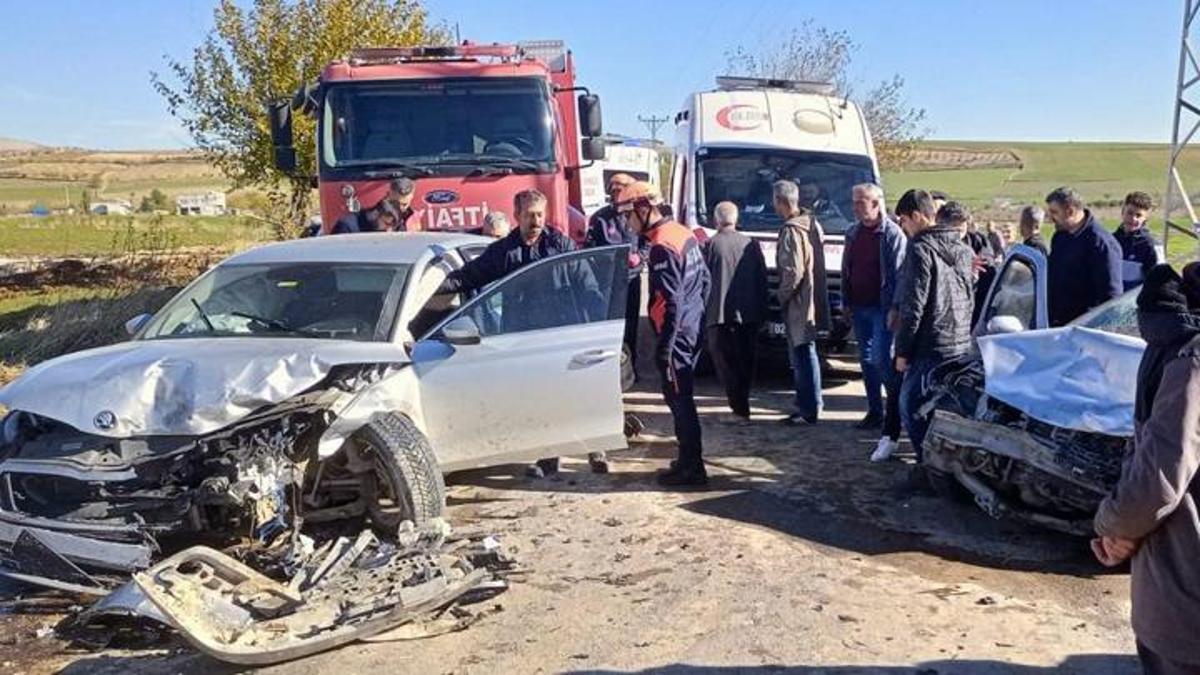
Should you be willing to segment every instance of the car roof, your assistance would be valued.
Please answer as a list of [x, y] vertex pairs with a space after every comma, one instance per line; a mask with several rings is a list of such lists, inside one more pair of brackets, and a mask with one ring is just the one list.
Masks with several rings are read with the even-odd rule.
[[346, 262], [384, 264], [412, 264], [432, 246], [439, 245], [450, 249], [473, 244], [487, 244], [494, 240], [485, 237], [471, 234], [419, 232], [415, 233], [363, 233], [320, 236], [268, 244], [256, 247], [229, 257], [221, 264], [259, 264], [305, 262]]

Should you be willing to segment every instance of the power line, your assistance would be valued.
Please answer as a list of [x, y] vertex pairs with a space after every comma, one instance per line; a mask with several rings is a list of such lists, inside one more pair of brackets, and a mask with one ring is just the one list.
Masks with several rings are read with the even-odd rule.
[[636, 118], [645, 125], [649, 131], [652, 141], [657, 142], [657, 138], [658, 130], [670, 120], [668, 116], [658, 117], [653, 115], [646, 117], [640, 115]]

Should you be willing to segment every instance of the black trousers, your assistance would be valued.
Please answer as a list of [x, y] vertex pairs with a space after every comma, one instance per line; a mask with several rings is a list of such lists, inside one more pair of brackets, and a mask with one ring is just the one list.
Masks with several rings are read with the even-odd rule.
[[727, 323], [708, 327], [706, 336], [709, 353], [717, 375], [724, 387], [729, 406], [734, 414], [748, 418], [750, 414], [749, 398], [753, 380], [756, 362], [758, 324], [749, 324]]
[[887, 372], [883, 373], [885, 396], [885, 412], [882, 432], [884, 436], [898, 442], [901, 432], [901, 420], [899, 406], [899, 393], [902, 375], [894, 370], [894, 364], [889, 362]]
[[669, 372], [667, 364], [659, 364], [664, 398], [673, 416], [675, 432], [679, 447], [677, 467], [686, 471], [703, 469], [702, 455], [701, 427], [694, 397], [694, 375], [693, 368], [688, 366]]
[[628, 288], [623, 342], [628, 349], [630, 356], [630, 365], [636, 376], [637, 370], [637, 357], [638, 329], [640, 324], [641, 298], [641, 275], [630, 280]]

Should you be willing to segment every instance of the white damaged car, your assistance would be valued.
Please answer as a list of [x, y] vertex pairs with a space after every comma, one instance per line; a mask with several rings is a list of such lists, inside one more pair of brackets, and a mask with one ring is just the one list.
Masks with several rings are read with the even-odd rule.
[[26, 582], [100, 593], [172, 550], [201, 541], [237, 547], [241, 559], [295, 538], [295, 531], [349, 520], [393, 535], [403, 521], [426, 522], [442, 515], [445, 471], [623, 448], [620, 361], [627, 274], [624, 247], [588, 249], [536, 262], [466, 298], [434, 294], [448, 273], [482, 251], [491, 240], [458, 234], [361, 234], [271, 244], [232, 256], [201, 276], [154, 315], [131, 319], [129, 342], [71, 354], [39, 364], [0, 391], [0, 403], [7, 407], [0, 442], [0, 574]]

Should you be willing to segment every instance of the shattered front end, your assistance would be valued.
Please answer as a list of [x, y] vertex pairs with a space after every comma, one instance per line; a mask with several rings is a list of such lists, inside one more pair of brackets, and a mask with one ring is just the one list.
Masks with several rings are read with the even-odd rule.
[[1092, 519], [1099, 505], [1118, 480], [1128, 439], [1100, 433], [1079, 431], [1047, 424], [986, 394], [982, 364], [977, 361], [961, 361], [940, 371], [931, 386], [935, 393], [929, 412], [933, 416], [925, 444], [925, 463], [933, 470], [962, 486], [985, 512], [996, 518], [1011, 518], [1073, 535], [1088, 536], [1093, 533]]

